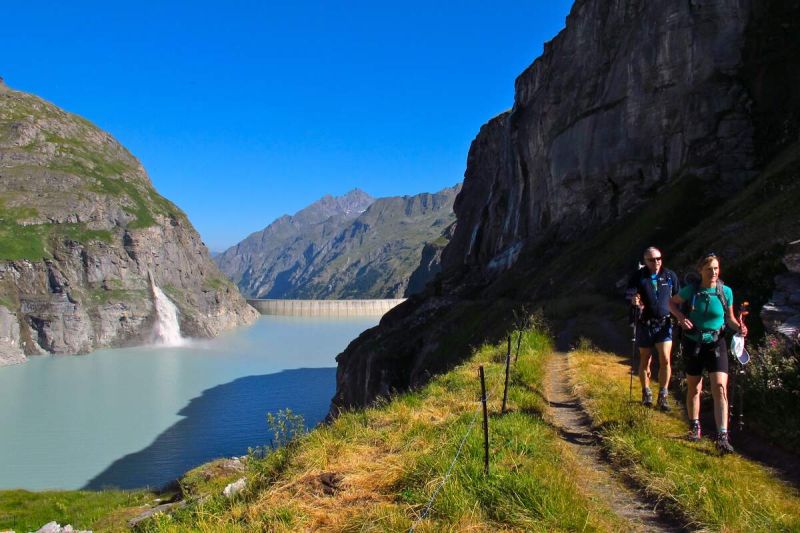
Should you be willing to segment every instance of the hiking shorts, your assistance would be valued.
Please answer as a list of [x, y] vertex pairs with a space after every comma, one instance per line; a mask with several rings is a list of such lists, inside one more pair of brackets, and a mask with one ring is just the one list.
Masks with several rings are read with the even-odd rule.
[[670, 320], [666, 320], [663, 324], [655, 324], [651, 325], [643, 322], [637, 322], [636, 339], [636, 345], [640, 348], [652, 348], [657, 344], [672, 341], [672, 325]]
[[[682, 351], [685, 363], [686, 374], [693, 376], [701, 376], [704, 369], [710, 372], [722, 372], [727, 374], [729, 370], [727, 345], [723, 335], [716, 342], [704, 343], [685, 337], [682, 346]], [[699, 344], [699, 352], [697, 349]]]

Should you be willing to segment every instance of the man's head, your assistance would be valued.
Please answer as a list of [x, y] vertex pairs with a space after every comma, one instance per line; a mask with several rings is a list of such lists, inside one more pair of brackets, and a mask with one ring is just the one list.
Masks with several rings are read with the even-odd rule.
[[649, 271], [653, 274], [655, 274], [659, 272], [662, 266], [663, 261], [661, 251], [654, 247], [648, 247], [644, 252], [643, 256], [645, 264]]

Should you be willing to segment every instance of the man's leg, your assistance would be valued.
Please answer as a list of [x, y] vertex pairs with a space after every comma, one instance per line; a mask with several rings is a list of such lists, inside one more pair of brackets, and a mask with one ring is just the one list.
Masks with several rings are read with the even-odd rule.
[[652, 348], [650, 347], [640, 347], [639, 350], [640, 354], [639, 369], [639, 377], [642, 389], [642, 403], [647, 406], [651, 406], [653, 402], [652, 395], [650, 388], [650, 380], [651, 374], [650, 367]]
[[668, 389], [671, 376], [671, 356], [672, 340], [661, 343], [657, 343], [655, 346], [659, 356], [659, 371], [658, 375], [660, 388], [659, 393], [659, 407], [667, 412], [670, 408], [667, 399]]

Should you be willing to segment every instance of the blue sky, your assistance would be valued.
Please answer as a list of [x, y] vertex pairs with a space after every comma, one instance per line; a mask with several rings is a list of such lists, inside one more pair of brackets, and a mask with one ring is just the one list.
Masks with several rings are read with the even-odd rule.
[[513, 105], [513, 80], [541, 53], [543, 44], [562, 30], [571, 0], [425, 2], [187, 1], [165, 2], [17, 2], [3, 6], [4, 22], [0, 74], [9, 86], [35, 94], [88, 119], [115, 136], [141, 160], [158, 191], [183, 208], [211, 250], [224, 250], [283, 214], [291, 214], [326, 194], [340, 195], [357, 186], [376, 197], [435, 191], [462, 180], [469, 145], [484, 122]]

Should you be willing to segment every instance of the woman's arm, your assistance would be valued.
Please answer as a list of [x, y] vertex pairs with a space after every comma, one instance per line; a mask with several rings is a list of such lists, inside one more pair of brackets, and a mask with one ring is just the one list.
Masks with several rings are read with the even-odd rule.
[[682, 313], [679, 308], [680, 304], [684, 303], [685, 300], [678, 294], [675, 294], [669, 301], [669, 306], [671, 314], [676, 317], [678, 323], [682, 328], [686, 330], [690, 330], [694, 327], [692, 323], [687, 316]]
[[743, 321], [739, 322], [736, 318], [733, 310], [733, 306], [729, 306], [727, 310], [726, 317], [726, 321], [729, 326], [740, 333], [744, 336], [746, 336], [748, 331], [746, 326]]

